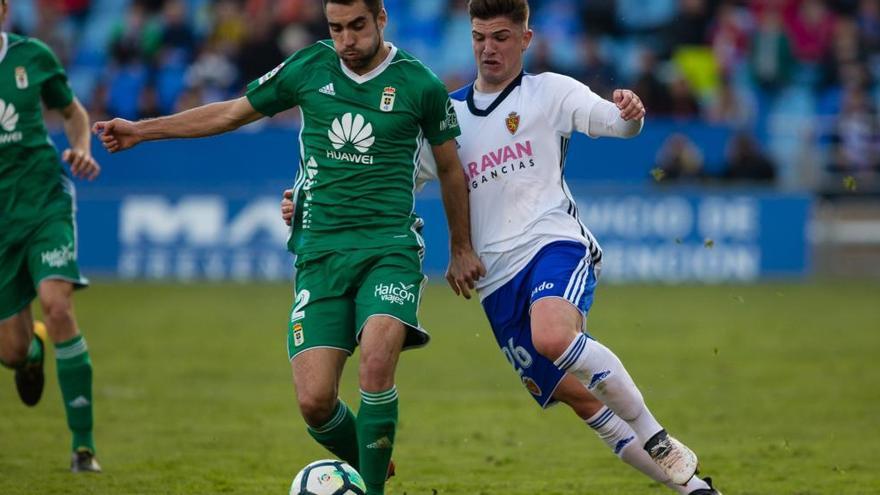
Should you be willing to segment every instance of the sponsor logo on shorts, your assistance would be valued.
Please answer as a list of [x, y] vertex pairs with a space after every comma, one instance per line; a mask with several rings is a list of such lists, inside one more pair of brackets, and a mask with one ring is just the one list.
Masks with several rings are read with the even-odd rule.
[[300, 346], [304, 344], [304, 334], [303, 327], [301, 323], [295, 323], [293, 326], [294, 346]]
[[540, 286], [535, 287], [531, 295], [533, 297], [539, 293], [544, 291], [553, 289], [555, 286], [555, 284], [551, 282], [545, 282], [547, 281], [543, 282], [539, 285]]
[[72, 243], [50, 251], [41, 252], [41, 262], [45, 265], [55, 268], [63, 267], [75, 259], [75, 254]]
[[396, 304], [403, 305], [408, 302], [415, 303], [417, 297], [413, 291], [415, 284], [394, 283], [388, 284], [379, 284], [374, 287], [374, 296], [385, 302], [390, 302]]
[[538, 385], [532, 378], [525, 376], [522, 377], [522, 382], [530, 393], [539, 398], [542, 394], [542, 390]]

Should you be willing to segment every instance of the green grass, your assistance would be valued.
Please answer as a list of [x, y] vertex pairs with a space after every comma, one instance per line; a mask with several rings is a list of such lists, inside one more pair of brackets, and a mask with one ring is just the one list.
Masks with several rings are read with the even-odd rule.
[[[76, 296], [77, 311], [95, 362], [97, 442], [104, 475], [75, 477], [67, 472], [69, 440], [51, 359], [45, 396], [34, 410], [19, 404], [9, 370], [0, 374], [0, 493], [7, 495], [79, 493], [112, 494], [286, 494], [290, 479], [303, 464], [328, 455], [306, 435], [294, 401], [285, 350], [286, 319], [291, 298], [291, 288], [278, 285], [167, 285], [99, 283]], [[880, 285], [868, 283], [825, 282], [802, 285], [695, 287], [604, 286], [600, 289], [590, 322], [590, 331], [618, 353], [636, 380], [658, 419], [700, 454], [704, 468], [727, 494], [880, 494], [880, 421], [876, 418], [880, 407]], [[617, 460], [571, 412], [560, 406], [544, 412], [535, 406], [497, 349], [478, 303], [455, 300], [448, 289], [436, 286], [426, 294], [422, 317], [435, 339], [428, 348], [405, 354], [400, 367], [401, 420], [395, 456], [399, 473], [386, 490], [389, 495], [443, 494], [667, 494]], [[355, 366], [348, 367], [343, 382], [343, 398], [357, 405]]]

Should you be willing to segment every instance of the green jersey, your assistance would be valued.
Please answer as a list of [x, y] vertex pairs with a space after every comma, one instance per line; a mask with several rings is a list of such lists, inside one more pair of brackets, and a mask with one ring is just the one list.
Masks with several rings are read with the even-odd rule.
[[4, 226], [29, 224], [51, 215], [71, 216], [72, 210], [72, 183], [68, 180], [53, 144], [48, 136], [43, 120], [41, 103], [52, 109], [64, 108], [73, 101], [73, 95], [60, 62], [46, 45], [37, 40], [12, 34], [1, 33], [3, 42], [0, 48], [0, 231]]
[[331, 41], [321, 41], [294, 54], [272, 71], [249, 85], [247, 97], [256, 110], [267, 116], [298, 106], [302, 115], [300, 138], [300, 164], [294, 188], [295, 215], [289, 249], [297, 254], [395, 246], [422, 246], [418, 231], [422, 221], [414, 214], [414, 185], [418, 170], [418, 155], [425, 140], [432, 145], [441, 144], [460, 135], [455, 113], [443, 83], [416, 58], [392, 46], [387, 59], [367, 75], [357, 75], [342, 64]]

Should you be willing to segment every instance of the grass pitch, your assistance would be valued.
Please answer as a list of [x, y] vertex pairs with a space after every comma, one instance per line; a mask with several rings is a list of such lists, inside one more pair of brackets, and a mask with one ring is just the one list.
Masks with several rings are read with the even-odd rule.
[[[286, 494], [290, 480], [302, 465], [328, 455], [307, 436], [295, 405], [285, 350], [286, 318], [292, 298], [291, 288], [279, 285], [172, 285], [99, 283], [76, 296], [76, 309], [95, 363], [96, 439], [105, 474], [73, 476], [67, 472], [69, 442], [52, 358], [48, 360], [47, 390], [39, 406], [29, 410], [18, 401], [9, 370], [0, 371], [0, 493], [7, 495], [58, 494]], [[591, 332], [617, 352], [639, 384], [656, 417], [700, 454], [703, 468], [727, 494], [879, 494], [880, 411], [880, 284], [828, 282], [802, 285], [777, 284], [721, 287], [605, 286], [599, 290], [589, 325]], [[399, 474], [388, 486], [388, 495], [669, 494], [622, 463], [563, 405], [544, 412], [536, 407], [497, 348], [478, 303], [456, 300], [446, 287], [433, 286], [426, 295], [421, 317], [435, 338], [428, 348], [404, 354], [400, 368], [401, 422], [394, 456]], [[343, 380], [343, 397], [352, 405], [358, 404], [355, 367], [350, 365]]]

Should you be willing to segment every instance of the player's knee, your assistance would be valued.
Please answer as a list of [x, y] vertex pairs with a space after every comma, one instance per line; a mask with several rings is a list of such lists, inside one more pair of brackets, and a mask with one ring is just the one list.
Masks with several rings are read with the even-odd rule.
[[[40, 297], [40, 302], [43, 310], [44, 318], [50, 322], [67, 322], [73, 319], [72, 306], [70, 298], [61, 294], [54, 294], [50, 295], [45, 295]], [[53, 325], [49, 324], [50, 330]]]
[[361, 389], [368, 392], [380, 392], [390, 389], [394, 383], [394, 363], [390, 360], [383, 356], [373, 355], [362, 357], [359, 368], [359, 380]]
[[564, 354], [571, 343], [575, 336], [569, 329], [552, 326], [546, 326], [539, 328], [535, 328], [532, 333], [533, 345], [538, 353], [552, 361], [554, 361]]
[[306, 423], [313, 427], [318, 427], [326, 423], [331, 417], [336, 405], [337, 398], [330, 394], [299, 394], [298, 401], [301, 413]]

